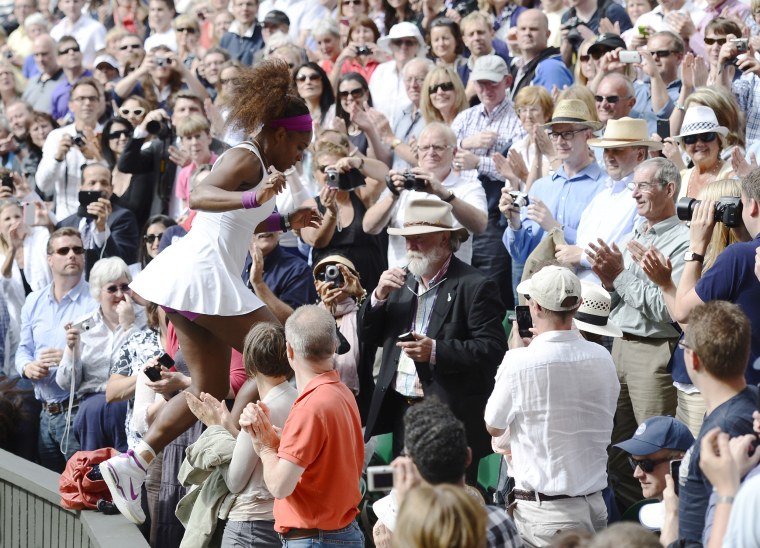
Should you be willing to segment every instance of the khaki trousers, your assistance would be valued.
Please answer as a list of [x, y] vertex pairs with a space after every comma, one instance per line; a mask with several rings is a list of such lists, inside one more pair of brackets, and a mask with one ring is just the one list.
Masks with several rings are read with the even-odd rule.
[[526, 547], [543, 547], [551, 545], [554, 537], [558, 534], [566, 531], [583, 529], [593, 532], [598, 532], [607, 527], [607, 509], [602, 496], [600, 492], [589, 496], [543, 502], [518, 500], [513, 511], [513, 520]]
[[706, 405], [703, 397], [701, 393], [688, 394], [679, 390], [677, 393], [677, 403], [676, 418], [687, 426], [695, 438], [697, 438], [703, 422], [706, 410]]

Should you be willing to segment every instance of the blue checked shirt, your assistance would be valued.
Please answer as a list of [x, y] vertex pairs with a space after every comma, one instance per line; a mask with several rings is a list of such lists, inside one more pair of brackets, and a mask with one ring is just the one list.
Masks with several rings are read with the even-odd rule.
[[523, 138], [527, 135], [508, 97], [490, 113], [486, 112], [485, 107], [481, 104], [463, 111], [456, 117], [451, 126], [457, 138], [457, 146], [461, 148], [461, 143], [464, 138], [485, 131], [492, 131], [497, 133], [496, 141], [491, 148], [468, 149], [474, 154], [480, 156], [480, 163], [478, 169], [463, 172], [463, 177], [474, 179], [481, 175], [495, 180], [504, 181], [504, 176], [499, 173], [491, 157], [493, 153], [502, 152], [509, 141], [514, 142]]
[[741, 110], [745, 113], [746, 127], [746, 141], [748, 146], [754, 142], [760, 141], [760, 78], [756, 75], [752, 73], [745, 73], [739, 78], [734, 80], [732, 84], [732, 91], [736, 98]]
[[509, 516], [508, 516], [504, 507], [490, 505], [486, 505], [487, 516], [488, 518], [487, 527], [487, 546], [490, 548], [522, 548], [524, 544], [514, 524]]

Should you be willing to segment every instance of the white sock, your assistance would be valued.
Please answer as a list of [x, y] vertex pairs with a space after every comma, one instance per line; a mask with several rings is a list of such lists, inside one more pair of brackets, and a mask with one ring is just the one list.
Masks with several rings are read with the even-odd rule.
[[142, 440], [141, 440], [135, 448], [134, 452], [139, 462], [147, 469], [149, 463], [145, 461], [142, 455], [143, 452], [150, 454], [152, 457], [151, 461], [156, 458], [156, 454], [149, 444]]

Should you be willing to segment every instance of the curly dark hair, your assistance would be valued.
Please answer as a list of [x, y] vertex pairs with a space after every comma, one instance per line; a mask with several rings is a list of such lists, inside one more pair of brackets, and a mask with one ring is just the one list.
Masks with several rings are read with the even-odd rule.
[[468, 449], [464, 424], [455, 417], [450, 409], [436, 397], [430, 397], [411, 407], [404, 416], [404, 446], [407, 453], [412, 459], [424, 480], [431, 484], [450, 483], [458, 483], [464, 475], [468, 457]]
[[127, 119], [120, 116], [115, 116], [107, 120], [104, 126], [100, 138], [101, 151], [104, 159], [107, 163], [110, 169], [113, 170], [116, 165], [117, 161], [116, 155], [110, 147], [110, 141], [109, 136], [113, 124], [117, 123], [122, 125], [129, 131], [130, 135], [134, 129], [132, 125]]
[[291, 73], [288, 64], [281, 59], [271, 58], [260, 62], [253, 67], [241, 70], [236, 83], [231, 92], [227, 104], [230, 108], [227, 122], [249, 135], [256, 133], [269, 122], [279, 118], [309, 114], [308, 107], [302, 98], [296, 94], [292, 87]]

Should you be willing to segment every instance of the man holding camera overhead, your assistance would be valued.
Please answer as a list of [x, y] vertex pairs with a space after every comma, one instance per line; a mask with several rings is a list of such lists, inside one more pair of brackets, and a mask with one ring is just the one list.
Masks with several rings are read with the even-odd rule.
[[[456, 228], [464, 227], [472, 234], [480, 234], [485, 230], [487, 221], [485, 191], [477, 181], [462, 178], [451, 166], [456, 150], [456, 139], [452, 130], [443, 123], [432, 122], [421, 132], [417, 149], [420, 166], [406, 171], [391, 171], [388, 177], [388, 188], [381, 199], [368, 209], [363, 220], [363, 229], [370, 234], [379, 234], [385, 227], [400, 228], [404, 226], [406, 206], [409, 202], [416, 199], [427, 199], [436, 196], [451, 205]], [[389, 234], [388, 255], [389, 267], [400, 267], [407, 263], [404, 237]], [[468, 238], [454, 255], [469, 265], [472, 257], [472, 243]]]
[[703, 261], [716, 223], [720, 221], [715, 212], [717, 203], [710, 201], [695, 204], [690, 225], [690, 242], [682, 277], [677, 286], [675, 309], [676, 321], [688, 322], [690, 313], [697, 305], [714, 300], [725, 300], [737, 304], [748, 317], [752, 328], [752, 342], [748, 367], [744, 375], [750, 384], [760, 383], [760, 371], [751, 365], [760, 355], [760, 282], [754, 274], [756, 252], [760, 245], [760, 170], [756, 169], [741, 181], [741, 219], [753, 240], [732, 244], [717, 256], [712, 267], [702, 276]]
[[[676, 416], [676, 392], [668, 365], [679, 336], [669, 312], [662, 292], [644, 273], [640, 263], [645, 252], [654, 245], [669, 260], [674, 283], [678, 283], [684, 266], [684, 254], [689, 246], [688, 230], [676, 215], [675, 201], [681, 183], [679, 171], [670, 161], [663, 158], [654, 158], [645, 161], [636, 168], [630, 186], [637, 211], [646, 220], [635, 228], [631, 238], [622, 250], [614, 243], [608, 244], [600, 239], [590, 244], [586, 253], [593, 270], [612, 297], [611, 320], [623, 330], [623, 337], [614, 340], [612, 352], [621, 386], [612, 438], [613, 444], [631, 438], [639, 425], [652, 416]], [[641, 499], [641, 487], [631, 476], [625, 455], [617, 449], [610, 454], [610, 478], [619, 501], [626, 507]]]

